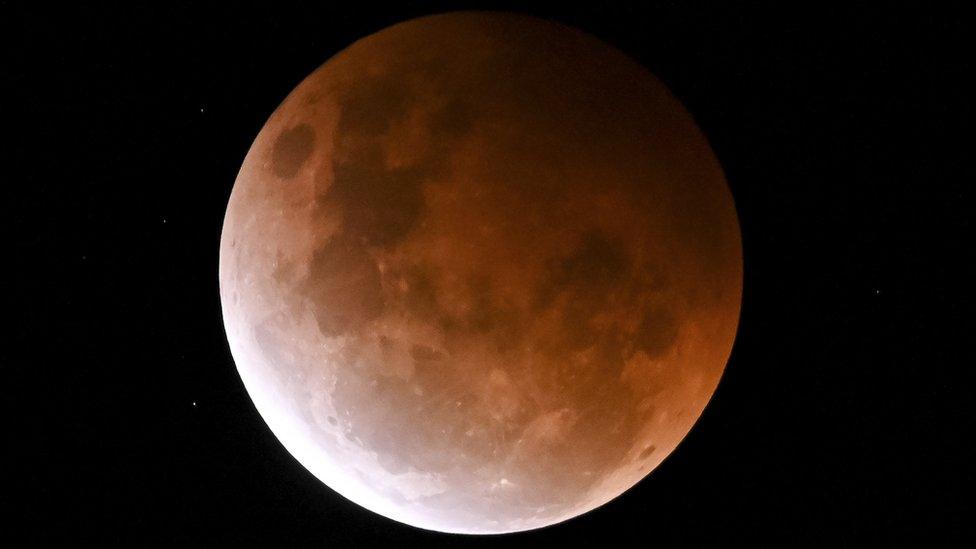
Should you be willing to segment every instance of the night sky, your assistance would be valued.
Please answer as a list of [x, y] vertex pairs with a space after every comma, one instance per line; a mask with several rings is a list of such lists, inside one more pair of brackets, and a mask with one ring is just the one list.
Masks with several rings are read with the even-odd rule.
[[[6, 443], [16, 462], [2, 496], [7, 518], [33, 542], [89, 540], [111, 545], [218, 545], [417, 546], [595, 544], [620, 546], [855, 545], [963, 538], [970, 534], [972, 479], [972, 353], [966, 347], [970, 277], [971, 158], [960, 151], [972, 118], [971, 98], [958, 81], [973, 68], [963, 53], [963, 17], [929, 8], [872, 10], [832, 6], [703, 9], [667, 2], [653, 7], [600, 2], [577, 8], [539, 1], [530, 10], [511, 3], [357, 2], [338, 9], [325, 1], [284, 8], [274, 3], [214, 9], [174, 2], [141, 9], [28, 9], [0, 3], [7, 28], [2, 56], [5, 115], [14, 123], [4, 198], [13, 246], [6, 293], [12, 300], [2, 400], [13, 430]], [[612, 503], [572, 521], [530, 533], [479, 538], [438, 534], [404, 526], [357, 507], [322, 485], [283, 449], [252, 405], [230, 356], [220, 314], [216, 266], [222, 219], [234, 178], [256, 133], [290, 90], [331, 55], [367, 34], [414, 16], [470, 8], [518, 11], [575, 26], [623, 50], [659, 77], [695, 117], [721, 163], [736, 201], [743, 236], [745, 285], [739, 334], [722, 382], [699, 422], [675, 452], [646, 479]]]

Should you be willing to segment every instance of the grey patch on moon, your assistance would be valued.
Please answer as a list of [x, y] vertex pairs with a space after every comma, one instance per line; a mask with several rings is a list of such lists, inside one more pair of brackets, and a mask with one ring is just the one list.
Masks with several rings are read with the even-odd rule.
[[597, 231], [590, 231], [584, 234], [579, 245], [571, 255], [558, 263], [553, 272], [552, 288], [571, 286], [589, 290], [595, 288], [604, 292], [612, 288], [619, 279], [626, 274], [631, 265], [626, 255], [626, 251], [620, 243]]
[[313, 151], [315, 139], [315, 132], [309, 124], [301, 124], [292, 128], [282, 131], [275, 141], [272, 150], [272, 157], [271, 164], [274, 174], [283, 179], [293, 178], [300, 170]]
[[[444, 155], [439, 150], [428, 150], [400, 166], [391, 166], [386, 153], [391, 126], [406, 121], [425, 100], [406, 87], [410, 74], [401, 67], [381, 77], [369, 77], [353, 82], [339, 96], [340, 113], [337, 134], [340, 138], [332, 175], [327, 184], [318, 183], [320, 208], [325, 212], [342, 212], [343, 233], [370, 246], [389, 247], [399, 242], [414, 228], [424, 213], [423, 183], [442, 174], [444, 169]], [[453, 98], [446, 105], [421, 119], [421, 132], [428, 135], [427, 141], [436, 143], [446, 137], [455, 139], [470, 128], [470, 110], [463, 99]]]
[[343, 231], [351, 237], [371, 246], [389, 246], [396, 243], [414, 227], [422, 211], [424, 203], [421, 187], [424, 175], [421, 171], [414, 169], [389, 169], [384, 166], [379, 150], [375, 147], [370, 147], [365, 150], [356, 151], [351, 158], [340, 163], [335, 167], [334, 180], [322, 200], [332, 209], [343, 212]]
[[640, 454], [638, 457], [638, 460], [642, 461], [648, 458], [656, 451], [656, 446], [652, 445], [647, 446]]
[[384, 306], [380, 276], [376, 264], [358, 243], [342, 236], [332, 238], [325, 246], [315, 252], [309, 263], [309, 273], [301, 286], [310, 304], [321, 332], [327, 336], [337, 336], [359, 328], [382, 313]]
[[651, 307], [645, 312], [637, 332], [636, 341], [638, 348], [647, 354], [648, 358], [657, 358], [663, 356], [675, 343], [678, 339], [679, 333], [679, 325], [674, 313], [664, 305], [656, 305]]

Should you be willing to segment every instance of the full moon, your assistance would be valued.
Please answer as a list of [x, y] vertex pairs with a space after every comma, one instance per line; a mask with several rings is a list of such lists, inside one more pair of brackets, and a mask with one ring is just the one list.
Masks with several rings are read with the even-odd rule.
[[226, 333], [240, 376], [260, 415], [288, 451], [317, 478], [347, 499], [386, 517], [425, 529], [473, 534], [521, 531], [551, 525], [601, 506], [640, 481], [671, 453], [696, 422], [719, 382], [736, 336], [742, 291], [742, 250], [734, 204], [719, 163], [692, 118], [662, 83], [635, 61], [589, 35], [555, 23], [517, 15], [458, 13], [409, 20], [357, 41], [318, 68], [292, 91], [263, 126], [244, 160], [229, 200], [220, 241], [220, 293]]

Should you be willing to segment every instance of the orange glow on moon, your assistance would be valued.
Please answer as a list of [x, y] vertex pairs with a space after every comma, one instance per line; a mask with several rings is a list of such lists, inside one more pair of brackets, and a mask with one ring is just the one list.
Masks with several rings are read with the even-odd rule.
[[720, 166], [689, 114], [650, 73], [618, 51], [574, 29], [522, 16], [469, 13], [427, 17], [397, 25], [358, 41], [311, 74], [279, 105], [253, 143], [237, 178], [227, 209], [219, 251], [221, 297], [227, 336], [241, 377], [258, 410], [289, 453], [330, 488], [370, 510], [417, 527], [449, 532], [494, 533], [534, 529], [577, 516], [614, 498], [654, 470], [690, 430], [714, 391], [727, 362], [737, 327], [742, 289], [742, 252], [734, 205]]

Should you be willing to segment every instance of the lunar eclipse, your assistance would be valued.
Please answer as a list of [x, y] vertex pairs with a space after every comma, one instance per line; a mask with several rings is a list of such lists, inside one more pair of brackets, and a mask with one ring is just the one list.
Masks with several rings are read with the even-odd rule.
[[579, 31], [540, 19], [502, 14], [460, 13], [414, 19], [364, 38], [333, 57], [299, 84], [267, 120], [243, 162], [227, 208], [220, 245], [219, 281], [225, 329], [239, 373], [258, 411], [287, 450], [315, 476], [339, 494], [374, 512], [423, 529], [474, 534], [522, 531], [547, 526], [587, 512], [617, 497], [657, 467], [688, 433], [712, 396], [730, 354], [739, 316], [743, 271], [740, 233], [733, 200], [717, 159], [689, 113], [650, 72], [615, 49]]

